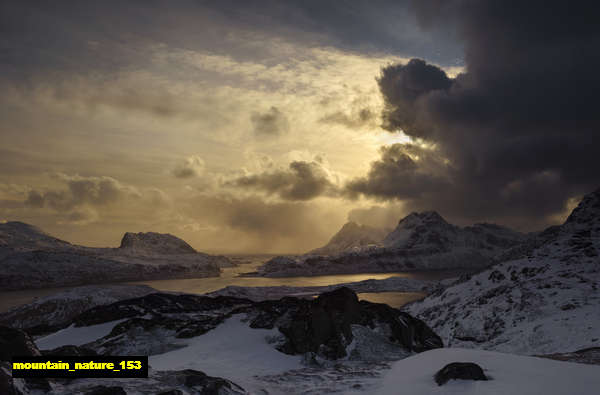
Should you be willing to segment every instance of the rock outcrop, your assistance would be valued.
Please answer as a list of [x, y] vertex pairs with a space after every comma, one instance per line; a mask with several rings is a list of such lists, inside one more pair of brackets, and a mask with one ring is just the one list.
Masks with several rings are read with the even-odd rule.
[[450, 380], [460, 379], [463, 380], [481, 380], [485, 381], [488, 380], [480, 366], [472, 362], [454, 362], [446, 365], [435, 374], [434, 379], [439, 386], [443, 385]]

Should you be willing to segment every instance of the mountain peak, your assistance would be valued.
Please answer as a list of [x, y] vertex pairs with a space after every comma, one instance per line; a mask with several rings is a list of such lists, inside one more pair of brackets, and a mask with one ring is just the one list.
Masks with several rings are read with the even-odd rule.
[[170, 234], [164, 234], [153, 232], [140, 232], [138, 233], [126, 232], [121, 241], [120, 249], [132, 250], [138, 253], [174, 254], [196, 253], [197, 251], [186, 242], [179, 238]]
[[33, 225], [18, 221], [7, 221], [9, 222], [0, 223], [0, 245], [24, 246], [27, 245], [32, 246], [36, 245], [40, 246], [57, 247], [61, 247], [69, 244], [69, 243], [49, 235], [39, 228]]
[[421, 212], [413, 212], [408, 215], [400, 220], [398, 226], [405, 228], [412, 228], [419, 225], [426, 224], [448, 224], [442, 216], [435, 211], [425, 211]]
[[600, 188], [586, 195], [585, 195], [581, 201], [571, 213], [564, 224], [590, 224], [594, 221], [598, 221], [600, 218]]

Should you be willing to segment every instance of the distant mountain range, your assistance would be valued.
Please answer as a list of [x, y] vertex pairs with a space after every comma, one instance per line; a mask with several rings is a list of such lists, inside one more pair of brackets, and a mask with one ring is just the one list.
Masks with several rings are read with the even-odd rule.
[[330, 240], [325, 246], [312, 250], [307, 254], [320, 255], [332, 255], [346, 251], [358, 251], [362, 249], [381, 245], [383, 240], [389, 232], [389, 230], [356, 224], [358, 223], [351, 221], [343, 225], [343, 226]]
[[412, 213], [400, 220], [396, 228], [390, 232], [359, 225], [352, 222], [345, 224], [326, 246], [319, 248], [301, 256], [281, 256], [272, 259], [258, 270], [261, 275], [273, 277], [370, 272], [387, 272], [417, 270], [432, 270], [454, 268], [482, 268], [496, 262], [495, 257], [508, 249], [516, 247], [526, 241], [528, 236], [505, 227], [486, 223], [463, 227], [450, 224], [434, 211]]
[[0, 290], [7, 290], [64, 286], [112, 282], [156, 279], [219, 276], [220, 268], [234, 265], [229, 259], [221, 256], [213, 256], [197, 252], [186, 242], [170, 234], [148, 233], [125, 233], [119, 248], [96, 248], [74, 245], [54, 237], [31, 225], [20, 222], [0, 223]]

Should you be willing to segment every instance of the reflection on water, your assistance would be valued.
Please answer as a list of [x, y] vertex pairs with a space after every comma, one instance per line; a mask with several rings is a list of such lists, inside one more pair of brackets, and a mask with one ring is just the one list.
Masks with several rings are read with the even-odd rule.
[[381, 293], [359, 293], [358, 295], [359, 299], [369, 301], [375, 303], [382, 303], [387, 304], [392, 307], [399, 308], [410, 302], [422, 299], [427, 295], [425, 293], [413, 292], [383, 292]]
[[[437, 280], [461, 275], [466, 271], [454, 270], [417, 272], [347, 274], [304, 277], [268, 278], [258, 277], [239, 277], [239, 274], [255, 271], [267, 259], [259, 257], [249, 257], [244, 260], [245, 264], [230, 268], [223, 269], [220, 277], [145, 281], [133, 282], [128, 284], [146, 284], [158, 290], [200, 294], [215, 291], [230, 285], [254, 287], [259, 286], [325, 286], [335, 284], [361, 281], [369, 279], [384, 279], [394, 276], [424, 280]], [[0, 311], [5, 311], [12, 307], [31, 302], [36, 298], [47, 296], [73, 287], [63, 287], [20, 291], [0, 292]], [[398, 307], [411, 301], [422, 298], [425, 294], [404, 292], [387, 292], [383, 293], [368, 293], [360, 294], [360, 298], [379, 303], [386, 303], [394, 307]]]
[[254, 272], [263, 262], [259, 260], [248, 264], [240, 265], [236, 267], [223, 269], [221, 277], [217, 278], [180, 279], [168, 280], [144, 281], [136, 282], [131, 284], [145, 284], [163, 291], [173, 291], [200, 294], [215, 291], [229, 285], [254, 287], [263, 286], [325, 286], [334, 284], [363, 281], [369, 279], [375, 279], [380, 280], [395, 276], [424, 280], [438, 280], [459, 275], [461, 274], [455, 270], [449, 271], [411, 272], [385, 273], [367, 273], [298, 277], [267, 278], [263, 277], [238, 277], [240, 273]]

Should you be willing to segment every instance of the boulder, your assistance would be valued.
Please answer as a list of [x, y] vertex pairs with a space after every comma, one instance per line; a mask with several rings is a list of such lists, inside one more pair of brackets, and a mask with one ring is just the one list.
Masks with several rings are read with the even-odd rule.
[[488, 380], [480, 366], [472, 362], [453, 362], [445, 366], [435, 374], [434, 379], [439, 386], [443, 385], [451, 379], [474, 380]]

